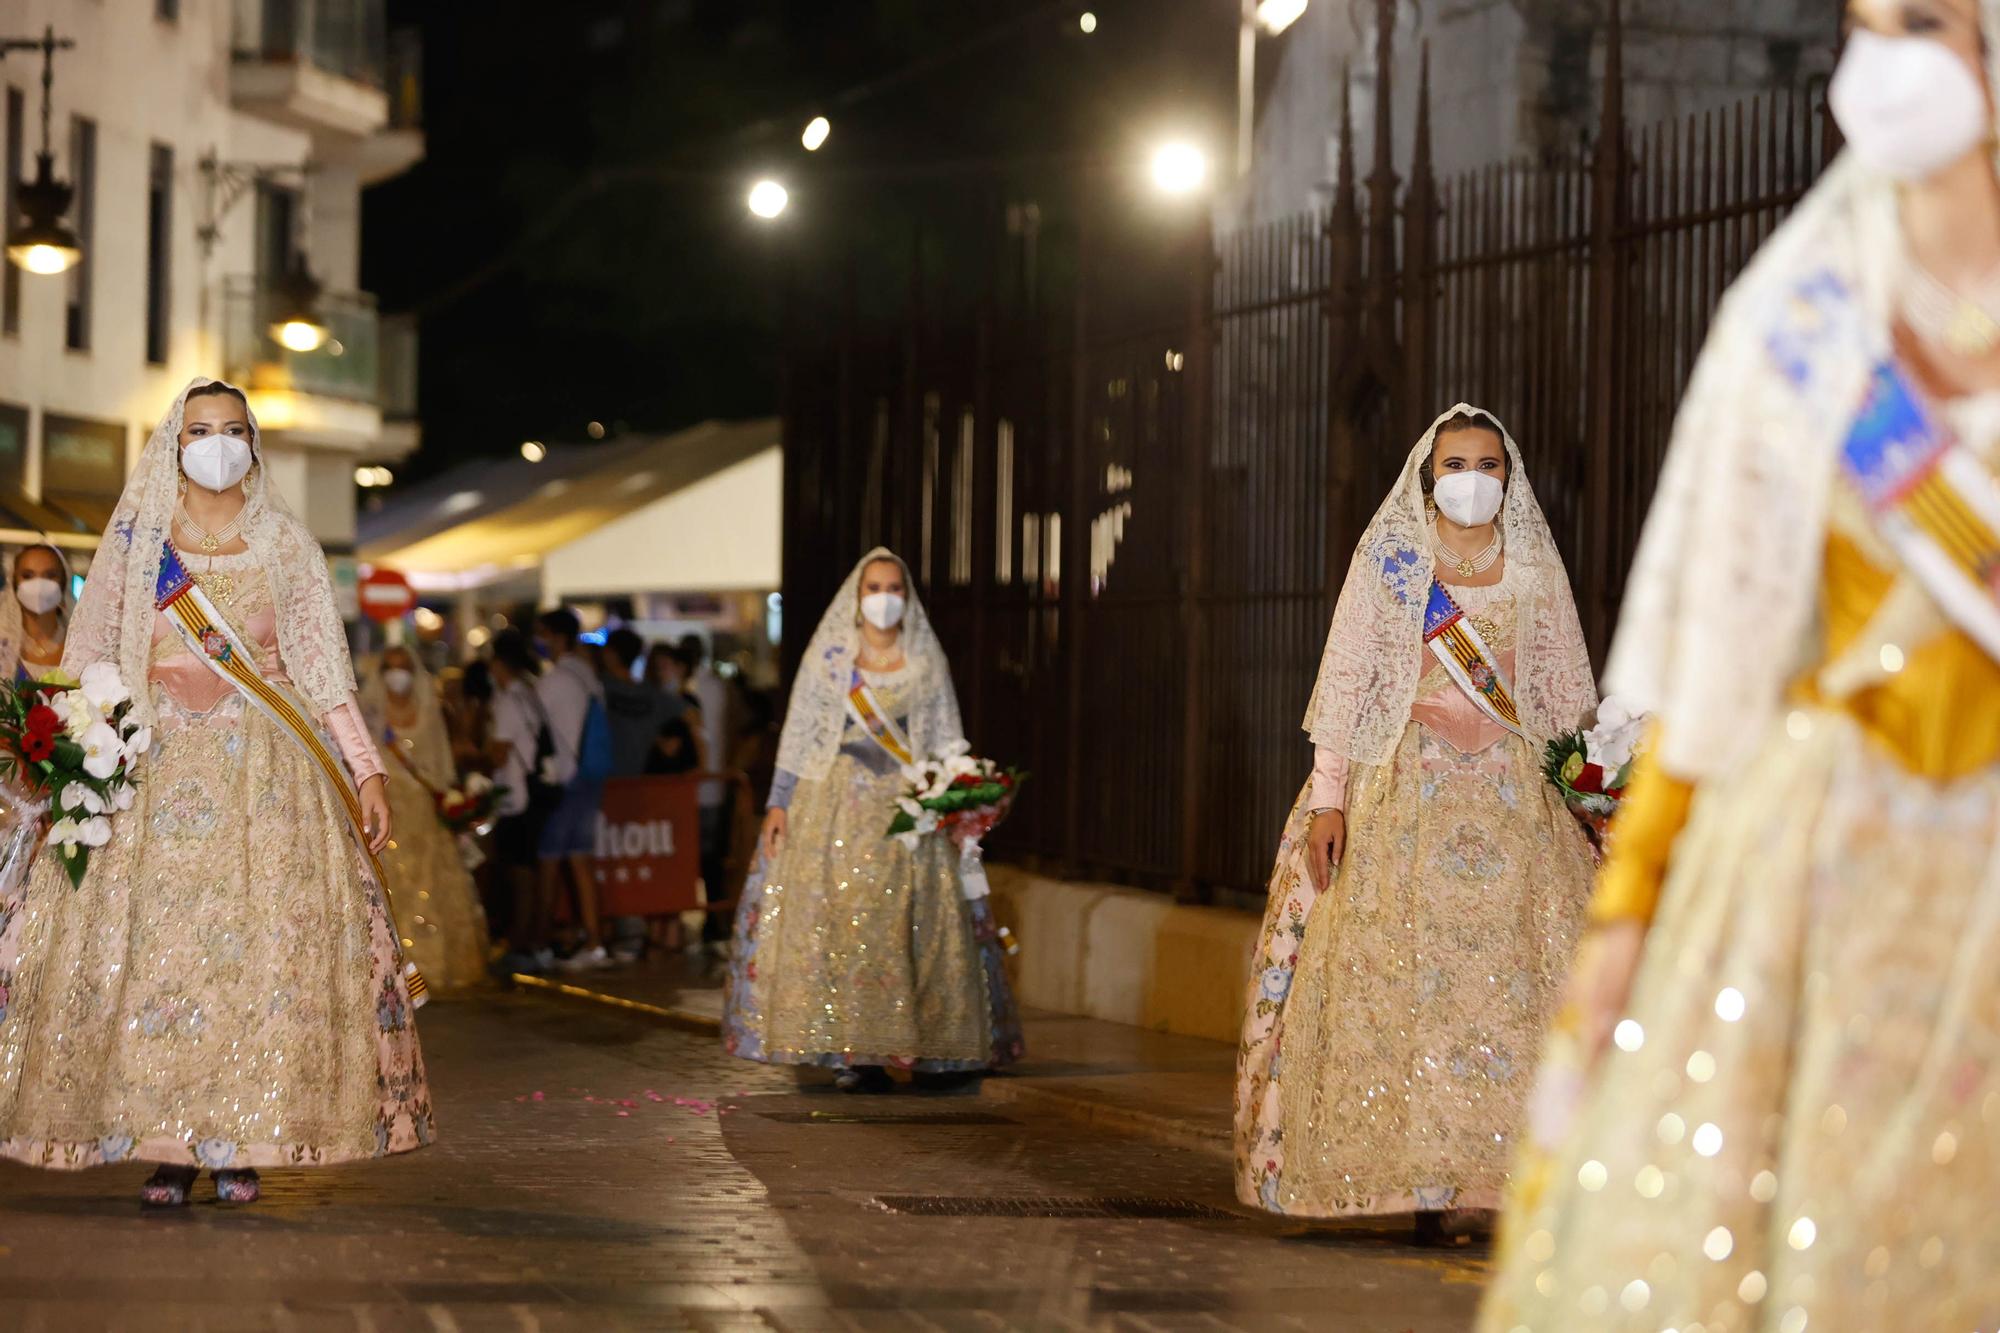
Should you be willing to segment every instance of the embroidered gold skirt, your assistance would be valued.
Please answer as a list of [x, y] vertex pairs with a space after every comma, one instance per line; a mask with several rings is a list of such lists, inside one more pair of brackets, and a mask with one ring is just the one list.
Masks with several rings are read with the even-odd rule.
[[155, 686], [159, 716], [154, 753], [140, 766], [135, 808], [114, 817], [112, 841], [97, 851], [79, 889], [47, 854], [0, 908], [0, 1154], [41, 1167], [77, 1168], [134, 1159], [220, 1167], [315, 1165], [401, 1152], [429, 1143], [434, 1128], [424, 1067], [380, 891], [365, 874], [342, 810], [313, 763], [274, 725], [232, 693], [206, 712], [189, 711]]
[[726, 1047], [739, 1056], [768, 1062], [830, 1066], [875, 1065], [930, 1071], [983, 1069], [1005, 1063], [1021, 1054], [1020, 1027], [987, 902], [964, 899], [953, 844], [939, 836], [924, 837], [913, 850], [884, 836], [902, 783], [897, 771], [867, 754], [876, 744], [864, 737], [842, 748], [825, 780], [800, 780], [789, 809], [789, 838], [769, 874], [751, 879], [738, 910], [724, 1033]]
[[1498, 1206], [1545, 1027], [1559, 1002], [1594, 870], [1587, 837], [1544, 781], [1528, 744], [1513, 735], [1474, 754], [1464, 754], [1413, 720], [1389, 764], [1356, 767], [1348, 785], [1348, 846], [1333, 883], [1316, 901], [1302, 858], [1308, 814], [1303, 793], [1281, 843], [1252, 983], [1237, 1080], [1235, 1175], [1239, 1198], [1274, 1212], [1311, 1218]]
[[434, 993], [448, 993], [486, 984], [491, 979], [487, 968], [488, 934], [485, 914], [473, 881], [464, 864], [456, 837], [439, 821], [432, 795], [394, 755], [385, 758], [394, 839], [381, 858], [396, 927], [409, 943], [406, 952]]
[[1744, 769], [1701, 788], [1679, 840], [1627, 1013], [1639, 1026], [1637, 1049], [1609, 1051], [1535, 1197], [1507, 1221], [1505, 1250], [1479, 1325], [1486, 1330], [1701, 1329], [1705, 1332], [1991, 1328], [2000, 1322], [2000, 1229], [1993, 1225], [1993, 1187], [2000, 1174], [2000, 887], [1994, 872], [2000, 821], [2000, 772], [1940, 785], [1904, 772], [1841, 714], [1811, 711], [1804, 741], [1777, 727]]

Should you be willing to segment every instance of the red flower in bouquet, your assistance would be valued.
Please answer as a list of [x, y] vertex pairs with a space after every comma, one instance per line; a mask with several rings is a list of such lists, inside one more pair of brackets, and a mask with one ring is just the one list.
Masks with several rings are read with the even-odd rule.
[[30, 731], [24, 732], [20, 738], [20, 751], [24, 759], [31, 763], [43, 762], [53, 755], [55, 748], [55, 736]]
[[36, 704], [26, 713], [25, 726], [28, 733], [39, 736], [52, 738], [63, 729], [62, 719], [55, 709], [45, 704]]
[[1604, 790], [1605, 773], [1601, 765], [1587, 761], [1570, 784], [1578, 792], [1588, 794], [1601, 794]]

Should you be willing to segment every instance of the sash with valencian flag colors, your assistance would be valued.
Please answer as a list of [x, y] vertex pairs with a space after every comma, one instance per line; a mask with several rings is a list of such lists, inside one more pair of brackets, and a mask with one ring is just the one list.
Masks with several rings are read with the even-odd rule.
[[901, 765], [907, 766], [916, 760], [910, 738], [883, 707], [857, 667], [852, 673], [847, 701], [849, 712], [878, 745]]
[[1433, 581], [1426, 610], [1423, 635], [1424, 641], [1465, 695], [1487, 716], [1513, 734], [1525, 737], [1509, 682], [1471, 620], [1457, 604], [1441, 581]]
[[[363, 814], [349, 773], [290, 698], [262, 678], [253, 664], [254, 658], [185, 567], [170, 540], [164, 543], [156, 590], [156, 605], [193, 653], [270, 720], [316, 762], [345, 811], [355, 840], [380, 887], [386, 882], [379, 862], [369, 845]], [[412, 1007], [421, 1007], [427, 999], [427, 983], [412, 963], [404, 963], [403, 973]], [[400, 941], [392, 918], [389, 925]], [[390, 909], [384, 892], [384, 911]]]
[[1862, 497], [1884, 539], [1950, 620], [1993, 658], [2000, 661], [2000, 479], [1938, 420], [1892, 362], [1876, 367], [1865, 399], [1841, 451], [1842, 470]]

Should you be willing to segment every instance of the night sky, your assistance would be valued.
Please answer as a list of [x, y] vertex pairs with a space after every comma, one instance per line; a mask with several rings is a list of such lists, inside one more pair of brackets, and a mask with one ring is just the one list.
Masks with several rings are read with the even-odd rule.
[[[937, 312], [993, 285], [1008, 204], [1036, 201], [1053, 257], [1075, 210], [1068, 156], [1137, 160], [1143, 142], [1169, 128], [1203, 134], [1226, 152], [1233, 104], [1234, 0], [1107, 0], [1095, 4], [1016, 0], [568, 0], [552, 3], [391, 0], [391, 20], [423, 27], [427, 158], [416, 170], [367, 194], [363, 280], [388, 310], [421, 312], [423, 449], [402, 471], [418, 477], [479, 455], [512, 453], [523, 439], [581, 440], [591, 419], [622, 431], [672, 430], [707, 418], [761, 415], [777, 410], [780, 312], [788, 272], [801, 305], [839, 301], [862, 322], [892, 317], [905, 303], [912, 248], [924, 254]], [[793, 206], [777, 227], [758, 226], [742, 204], [749, 182], [765, 172], [786, 180]], [[804, 153], [797, 136], [814, 113], [831, 117], [833, 137], [819, 154]], [[1036, 281], [1048, 301], [1061, 269], [1053, 258]], [[1077, 18], [1088, 7], [1100, 20], [1087, 37]], [[1024, 301], [1017, 269], [998, 279]]]

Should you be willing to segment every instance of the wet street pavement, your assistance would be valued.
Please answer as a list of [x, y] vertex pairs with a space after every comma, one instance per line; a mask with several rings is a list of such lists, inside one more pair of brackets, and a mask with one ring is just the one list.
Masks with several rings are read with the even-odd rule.
[[262, 1204], [224, 1209], [207, 1196], [184, 1212], [142, 1213], [134, 1198], [145, 1166], [66, 1175], [0, 1167], [0, 1329], [238, 1329], [1151, 1330], [1308, 1329], [1426, 1333], [1467, 1326], [1484, 1270], [1484, 1251], [1425, 1252], [1405, 1246], [1400, 1224], [1301, 1236], [1236, 1207], [1221, 1152], [1078, 1122], [1032, 1099], [931, 1092], [855, 1097], [724, 1056], [713, 1036], [556, 994], [499, 994], [429, 1006], [421, 1023], [439, 1114], [440, 1144], [408, 1158], [348, 1169], [267, 1173]]

